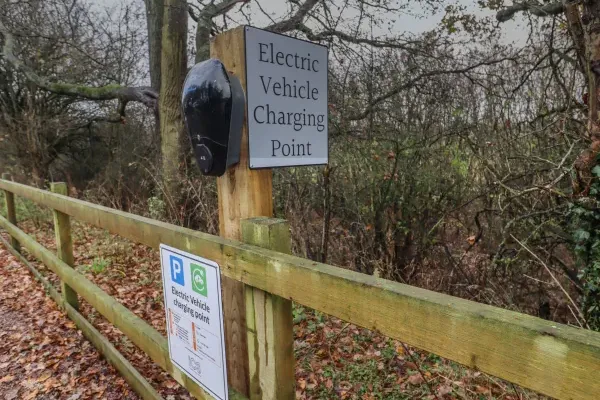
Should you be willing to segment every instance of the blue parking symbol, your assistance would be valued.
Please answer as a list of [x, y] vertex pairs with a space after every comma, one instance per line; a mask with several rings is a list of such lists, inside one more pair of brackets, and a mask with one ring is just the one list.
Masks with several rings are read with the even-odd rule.
[[183, 265], [183, 261], [181, 258], [171, 255], [170, 256], [170, 261], [171, 277], [172, 281], [177, 283], [182, 286], [185, 286], [184, 273]]

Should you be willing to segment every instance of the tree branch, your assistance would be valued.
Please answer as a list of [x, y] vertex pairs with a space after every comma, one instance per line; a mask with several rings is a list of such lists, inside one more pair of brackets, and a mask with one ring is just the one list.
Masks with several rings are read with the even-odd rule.
[[579, 69], [583, 72], [585, 72], [587, 68], [585, 38], [578, 5], [570, 2], [565, 5], [565, 15], [571, 36], [574, 43], [579, 62]]
[[270, 25], [265, 29], [273, 32], [282, 33], [290, 31], [296, 29], [298, 29], [307, 15], [318, 3], [322, 2], [322, 0], [306, 0], [298, 9], [295, 14], [286, 20]]
[[450, 74], [465, 74], [468, 72], [483, 66], [489, 66], [513, 59], [507, 56], [506, 58], [487, 60], [468, 66], [461, 68], [446, 70], [435, 70], [422, 73], [402, 84], [392, 88], [387, 92], [373, 99], [371, 103], [366, 106], [363, 110], [357, 113], [349, 115], [347, 118], [350, 120], [361, 120], [367, 117], [371, 113], [375, 111], [375, 107], [380, 103], [396, 95], [401, 92], [414, 86], [419, 82], [426, 78], [439, 75]]
[[211, 18], [213, 18], [226, 13], [238, 3], [246, 3], [251, 0], [223, 0], [222, 2], [216, 5], [206, 7], [205, 10], [210, 10], [211, 14]]
[[125, 106], [129, 101], [139, 102], [154, 110], [157, 110], [157, 105], [158, 93], [150, 87], [126, 87], [118, 85], [109, 85], [98, 87], [93, 87], [68, 83], [52, 82], [45, 77], [41, 76], [15, 56], [14, 51], [14, 37], [8, 30], [1, 20], [0, 22], [0, 33], [4, 38], [4, 43], [0, 53], [9, 64], [16, 70], [22, 73], [29, 82], [33, 83], [42, 89], [52, 93], [91, 100], [119, 100], [119, 113], [124, 116]]
[[353, 36], [337, 30], [327, 29], [318, 33], [314, 33], [312, 30], [302, 23], [301, 23], [294, 29], [297, 29], [304, 33], [309, 40], [314, 41], [320, 41], [328, 39], [332, 37], [336, 37], [343, 41], [358, 44], [364, 44], [378, 48], [391, 48], [407, 50], [414, 50], [405, 44], [392, 41], [385, 41], [374, 39], [361, 38]]
[[511, 19], [518, 12], [522, 12], [526, 11], [539, 17], [543, 17], [557, 15], [563, 13], [565, 8], [561, 0], [556, 2], [543, 5], [536, 3], [527, 3], [529, 2], [516, 3], [499, 11], [496, 15], [496, 19], [500, 22], [505, 22]]
[[[216, 17], [224, 14], [231, 10], [236, 4], [241, 3], [247, 3], [252, 0], [223, 0], [217, 4], [211, 3], [205, 6], [201, 10], [198, 6], [189, 4], [188, 9], [190, 15], [194, 21], [198, 22], [199, 20], [208, 21]], [[194, 10], [194, 8], [197, 12], [197, 15]]]
[[211, 3], [205, 6], [196, 14], [191, 14], [193, 19], [197, 22], [196, 35], [196, 53], [195, 62], [197, 63], [205, 60], [210, 57], [210, 38], [213, 25], [213, 18], [226, 13], [238, 3], [246, 3], [251, 0], [223, 0], [217, 4]]

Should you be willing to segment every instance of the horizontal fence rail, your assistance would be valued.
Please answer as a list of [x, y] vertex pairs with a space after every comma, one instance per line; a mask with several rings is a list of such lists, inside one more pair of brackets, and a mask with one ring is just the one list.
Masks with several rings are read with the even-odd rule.
[[[600, 392], [600, 334], [510, 311], [386, 280], [217, 237], [0, 179], [0, 188], [121, 236], [157, 249], [161, 243], [216, 261], [224, 275], [254, 287], [315, 309], [501, 378], [559, 399], [597, 399]], [[2, 217], [0, 224], [28, 250], [52, 269], [69, 276], [59, 276], [82, 296], [125, 333], [163, 368], [177, 375], [168, 358], [165, 338], [147, 324], [98, 288], [80, 274], [75, 273], [50, 252]], [[90, 291], [88, 297], [79, 290]], [[187, 378], [180, 376], [176, 379], [181, 382]], [[139, 335], [148, 337], [134, 340]]]

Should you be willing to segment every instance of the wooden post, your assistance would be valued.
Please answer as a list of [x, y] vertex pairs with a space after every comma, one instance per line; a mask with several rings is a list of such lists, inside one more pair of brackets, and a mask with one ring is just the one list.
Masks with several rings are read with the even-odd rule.
[[[241, 240], [241, 223], [243, 219], [259, 216], [271, 217], [273, 213], [272, 182], [272, 173], [271, 169], [250, 170], [248, 159], [248, 131], [246, 122], [243, 128], [240, 159], [239, 164], [217, 179], [220, 231], [222, 237]], [[249, 380], [248, 349], [246, 333], [244, 284], [224, 277], [222, 281], [224, 312], [225, 337], [229, 386], [242, 394], [249, 396]], [[242, 26], [217, 36], [211, 44], [211, 57], [221, 60], [228, 70], [239, 78], [246, 92], [245, 49], [244, 27]]]
[[[14, 195], [13, 193], [6, 190], [4, 190], [5, 200], [5, 205], [7, 216], [8, 221], [13, 225], [17, 225], [16, 211]], [[15, 238], [11, 236], [10, 241], [11, 246], [18, 252], [20, 253], [20, 244]], [[12, 176], [8, 173], [2, 173], [2, 180], [12, 180]]]
[[[250, 399], [267, 399], [286, 400], [295, 398], [295, 365], [293, 345], [294, 340], [293, 331], [292, 302], [288, 300], [253, 287], [246, 285], [246, 318], [247, 326], [250, 380]], [[269, 218], [254, 218], [242, 221], [242, 237], [244, 242], [253, 245], [288, 254], [292, 252], [289, 225], [285, 220]]]
[[[58, 258], [73, 268], [74, 266], [73, 247], [71, 233], [70, 217], [67, 215], [59, 211], [53, 210], [54, 224], [57, 252]], [[61, 279], [61, 290], [63, 299], [75, 309], [78, 310], [78, 298], [76, 292]], [[55, 183], [51, 183], [51, 192], [67, 196], [68, 194], [67, 184], [63, 182], [57, 182]]]

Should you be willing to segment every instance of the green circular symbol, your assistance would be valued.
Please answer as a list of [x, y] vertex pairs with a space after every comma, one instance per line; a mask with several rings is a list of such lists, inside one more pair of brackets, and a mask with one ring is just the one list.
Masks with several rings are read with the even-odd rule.
[[201, 270], [197, 269], [193, 271], [193, 283], [194, 287], [197, 291], [204, 292], [206, 284], [205, 279]]
[[205, 282], [203, 277], [200, 271], [198, 270], [197, 269], [194, 273], [194, 278], [193, 276], [195, 287], [199, 290], [203, 290], [205, 285]]

